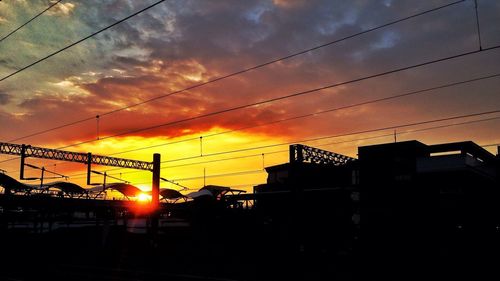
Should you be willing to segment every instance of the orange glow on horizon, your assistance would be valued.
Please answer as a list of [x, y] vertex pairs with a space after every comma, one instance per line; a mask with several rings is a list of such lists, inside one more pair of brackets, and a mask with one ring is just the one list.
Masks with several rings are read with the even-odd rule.
[[[160, 153], [162, 162], [161, 177], [174, 181], [191, 189], [197, 190], [205, 184], [223, 185], [251, 191], [254, 184], [265, 183], [267, 174], [263, 172], [225, 176], [223, 175], [238, 172], [263, 170], [263, 165], [269, 166], [283, 163], [287, 161], [288, 153], [266, 155], [264, 163], [261, 154], [267, 151], [286, 150], [288, 146], [272, 147], [267, 149], [249, 150], [235, 153], [221, 154], [217, 153], [287, 142], [284, 138], [273, 137], [263, 134], [254, 134], [247, 132], [237, 132], [209, 137], [204, 137], [201, 144], [198, 136], [208, 136], [229, 130], [225, 128], [216, 128], [199, 134], [192, 134], [177, 138], [148, 137], [130, 136], [120, 138], [106, 139], [91, 143], [84, 144], [67, 150], [82, 152], [91, 152], [95, 155], [111, 155], [115, 157], [152, 162], [153, 153]], [[151, 192], [152, 173], [144, 170], [135, 170], [93, 165], [92, 169], [98, 171], [108, 171], [107, 175], [128, 181], [145, 192]], [[86, 188], [86, 166], [78, 163], [64, 162], [58, 162], [56, 167], [53, 166], [54, 161], [32, 158], [29, 163], [50, 169], [69, 176], [69, 181]], [[170, 183], [161, 181], [159, 187], [179, 190], [179, 186]], [[103, 183], [103, 177], [92, 173], [91, 178], [91, 183]], [[19, 162], [13, 161], [9, 170], [19, 170]], [[38, 176], [38, 171], [27, 169], [27, 175]], [[51, 147], [61, 146], [65, 144], [44, 144], [40, 147]], [[120, 152], [139, 149], [150, 146], [155, 147], [125, 153], [115, 154]], [[147, 199], [142, 195], [136, 200], [143, 202]], [[107, 184], [118, 181], [108, 177]], [[121, 194], [113, 194], [113, 197], [122, 198]], [[217, 161], [228, 158], [237, 158], [231, 160]], [[243, 157], [241, 156], [256, 155], [251, 157]], [[190, 158], [182, 161], [177, 159]], [[203, 157], [199, 156], [203, 152]]]

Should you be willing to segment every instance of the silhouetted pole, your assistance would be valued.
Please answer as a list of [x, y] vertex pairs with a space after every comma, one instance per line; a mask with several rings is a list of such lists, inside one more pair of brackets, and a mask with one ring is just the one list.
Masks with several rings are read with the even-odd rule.
[[158, 227], [158, 212], [159, 202], [160, 180], [160, 174], [161, 156], [158, 152], [153, 155], [153, 169], [152, 174], [153, 172], [152, 183], [152, 193], [151, 203], [154, 210], [151, 223], [152, 225], [153, 231], [156, 231]]
[[304, 233], [304, 224], [303, 226], [304, 219], [302, 210], [303, 200], [303, 184], [302, 179], [297, 175], [300, 169], [304, 160], [303, 146], [298, 144], [289, 146], [289, 157], [290, 169], [289, 174], [290, 186], [292, 194], [291, 203], [292, 207], [291, 210], [292, 225], [290, 226], [291, 234], [291, 238], [293, 242], [294, 250], [294, 259], [292, 265], [293, 269], [293, 273], [299, 281], [304, 279], [303, 273], [304, 249], [303, 239]]
[[158, 207], [159, 203], [159, 199], [160, 181], [160, 168], [161, 156], [158, 152], [153, 155], [153, 169], [152, 174], [153, 172], [152, 185], [152, 200], [151, 202], [155, 208]]
[[[90, 185], [91, 183], [91, 174], [92, 170], [91, 169], [92, 159], [92, 155], [89, 151], [87, 154], [87, 185]], [[104, 191], [104, 187], [103, 185], [103, 189]]]
[[21, 151], [20, 170], [20, 179], [23, 180], [24, 178], [24, 168], [25, 164], [26, 150], [26, 145], [24, 144], [23, 143], [21, 147]]

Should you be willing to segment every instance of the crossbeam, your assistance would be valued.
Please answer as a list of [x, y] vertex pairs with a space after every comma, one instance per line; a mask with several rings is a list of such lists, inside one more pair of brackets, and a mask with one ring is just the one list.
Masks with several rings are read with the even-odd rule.
[[150, 162], [112, 157], [107, 156], [95, 155], [88, 153], [83, 153], [38, 147], [26, 145], [6, 143], [0, 142], [0, 153], [4, 154], [47, 159], [74, 162], [86, 164], [93, 164], [126, 168], [153, 171], [153, 163]]

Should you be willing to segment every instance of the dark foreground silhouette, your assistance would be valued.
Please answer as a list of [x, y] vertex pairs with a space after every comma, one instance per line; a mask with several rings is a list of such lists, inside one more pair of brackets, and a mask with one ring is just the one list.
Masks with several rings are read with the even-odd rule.
[[[499, 158], [470, 142], [464, 142], [430, 146], [414, 141], [361, 147], [357, 159], [296, 144], [290, 148], [290, 162], [267, 168], [268, 183], [256, 186], [253, 194], [227, 194], [228, 188], [208, 186], [200, 194], [207, 194], [206, 189], [218, 193], [214, 196], [201, 196], [195, 200], [163, 205], [157, 228], [148, 214], [123, 215], [123, 203], [67, 198], [49, 199], [26, 197], [2, 197], [0, 273], [1, 280], [415, 280], [496, 280], [500, 248]], [[98, 208], [93, 223], [82, 226], [88, 219], [76, 220], [73, 210], [77, 204], [81, 208]], [[45, 221], [48, 217], [57, 226], [48, 230], [25, 219], [40, 219], [40, 213]], [[141, 223], [146, 223], [141, 233], [132, 230]], [[23, 203], [25, 207], [19, 209], [12, 206]]]

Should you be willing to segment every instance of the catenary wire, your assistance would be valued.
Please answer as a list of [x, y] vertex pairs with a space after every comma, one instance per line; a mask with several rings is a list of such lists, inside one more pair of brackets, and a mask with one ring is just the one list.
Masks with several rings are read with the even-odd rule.
[[[100, 114], [98, 116], [104, 116], [118, 112], [138, 106], [173, 95], [188, 91], [232, 77], [240, 75], [269, 65], [302, 55], [349, 39], [393, 25], [405, 21], [430, 13], [458, 4], [467, 1], [465, 0], [460, 0], [428, 10], [418, 13], [381, 25], [350, 35], [297, 52], [275, 59], [235, 72], [206, 81], [186, 88], [162, 95], [133, 104]], [[78, 120], [51, 128], [40, 131], [10, 140], [8, 141], [11, 142], [38, 135], [84, 122], [95, 119], [95, 115], [94, 116]], [[99, 33], [113, 26], [109, 26], [97, 32]], [[94, 35], [92, 35], [79, 41], [82, 41], [87, 39]], [[0, 80], [1, 81], [9, 77], [5, 77]], [[120, 22], [116, 22], [114, 25], [118, 24]], [[160, 4], [158, 2], [153, 5]], [[71, 47], [69, 45], [66, 49]], [[64, 51], [62, 49], [58, 52]], [[49, 56], [55, 55], [55, 53]]]
[[165, 1], [166, 0], [160, 0], [128, 16], [117, 21], [112, 24], [107, 26], [68, 45], [58, 50], [27, 65], [1, 78], [0, 77], [0, 82], [1, 82], [23, 71], [36, 65], [41, 62], [58, 54], [84, 41], [111, 28], [149, 9]]
[[[472, 51], [474, 52], [470, 52], [450, 57], [441, 59], [437, 60], [440, 61], [465, 55], [478, 52], [479, 51]], [[412, 67], [407, 67], [407, 68], [390, 71], [392, 73], [394, 72], [403, 70]], [[145, 128], [141, 129], [140, 130], [141, 131], [154, 128], [159, 126], [154, 126], [154, 127]], [[312, 89], [314, 90], [306, 91], [306, 93], [308, 93], [312, 91], [322, 90], [320, 89]], [[499, 46], [495, 46], [484, 50], [490, 50], [498, 47]], [[429, 63], [428, 61], [427, 63], [420, 64], [417, 66], [421, 66]], [[347, 81], [349, 82], [343, 82], [342, 84], [348, 83], [352, 83], [352, 81]], [[274, 100], [278, 99], [282, 99], [284, 97], [282, 97], [273, 99]], [[105, 137], [108, 138], [112, 137], [117, 136], [117, 135], [112, 136]], [[162, 124], [160, 126], [165, 126], [168, 124]], [[90, 142], [92, 141], [87, 141], [85, 142], [81, 142], [84, 143]], [[134, 130], [133, 132], [137, 132], [139, 130]], [[119, 135], [123, 135], [125, 133], [120, 133]], [[304, 92], [300, 92], [302, 93], [298, 93], [299, 94], [304, 94]], [[382, 74], [377, 74], [379, 75], [375, 75], [375, 76], [379, 76]], [[297, 95], [297, 93], [293, 94], [293, 96]], [[216, 113], [212, 113], [209, 115], [213, 115]], [[369, 79], [367, 78], [359, 78], [362, 79]], [[369, 77], [373, 79], [373, 76]], [[62, 148], [70, 147], [66, 146]], [[175, 121], [176, 123], [180, 121]], [[70, 146], [74, 146], [75, 145], [70, 145]], [[271, 101], [267, 101], [265, 102], [269, 102]], [[235, 110], [234, 108], [231, 110]], [[387, 71], [386, 73], [383, 74], [387, 74]], [[359, 79], [355, 79], [358, 80], [359, 82]], [[484, 51], [483, 50], [479, 50], [482, 51]], [[416, 66], [411, 66], [414, 67]], [[126, 132], [129, 133], [131, 132]]]
[[[400, 128], [440, 122], [466, 118], [497, 113], [500, 113], [500, 110], [499, 110], [480, 113], [449, 117], [406, 124], [388, 127], [372, 129], [368, 130], [334, 135], [300, 140], [262, 146], [219, 152], [210, 154], [206, 154], [202, 156], [199, 155], [191, 157], [164, 161], [162, 163], [182, 161], [198, 158], [208, 157], [254, 150], [274, 147], [299, 143], [306, 143], [325, 139], [342, 137], [381, 131], [385, 131]], [[401, 132], [397, 132], [397, 135], [420, 132], [425, 131], [452, 127], [456, 126], [476, 123], [496, 120], [500, 119], [500, 115], [499, 117], [494, 117], [448, 124], [417, 129], [409, 130]], [[201, 162], [190, 163], [161, 167], [161, 169], [167, 169], [186, 166], [202, 164], [253, 157], [259, 156], [263, 153], [221, 159], [209, 160]], [[351, 142], [358, 141], [367, 140], [386, 137], [393, 136], [393, 133], [380, 135], [335, 142], [317, 145], [319, 147]], [[264, 153], [265, 154], [270, 154], [286, 152], [289, 150], [279, 150], [281, 151], [276, 151]], [[126, 169], [124, 168], [115, 168], [106, 170], [106, 172], [109, 172]], [[139, 173], [145, 171], [133, 171], [121, 173], [124, 174]], [[77, 176], [85, 174], [85, 173], [69, 175], [73, 178], [77, 178]]]
[[26, 22], [16, 28], [0, 39], [0, 43], [18, 31], [43, 14], [54, 6], [61, 2], [63, 0], [59, 0], [53, 3], [33, 17]]
[[[278, 123], [310, 117], [345, 109], [371, 104], [394, 99], [415, 95], [420, 94], [428, 93], [428, 92], [446, 88], [470, 83], [488, 79], [500, 77], [500, 73], [493, 74], [445, 84], [427, 88], [404, 93], [366, 101], [362, 102], [315, 112], [276, 120], [272, 121], [249, 126], [242, 127], [212, 134], [202, 136], [203, 138], [207, 138], [240, 131]], [[200, 139], [198, 137], [194, 137], [185, 139], [164, 143], [113, 153], [106, 155], [111, 156], [127, 153], [168, 145], [176, 144]], [[0, 162], [0, 163], [9, 161], [19, 158], [12, 158]], [[60, 162], [60, 164], [65, 162]]]
[[[473, 82], [494, 78], [500, 77], [500, 73], [489, 75], [471, 79], [460, 81], [423, 89], [385, 97], [377, 99], [369, 100], [364, 102], [352, 104], [306, 114], [289, 117], [254, 125], [246, 126], [234, 129], [202, 136], [204, 139], [208, 138], [245, 130], [290, 121], [319, 115], [336, 111], [380, 102], [420, 94], [428, 93], [428, 92]], [[110, 156], [128, 153], [143, 150], [190, 141], [199, 140], [200, 137], [194, 137], [185, 139], [169, 142], [154, 145], [108, 154]]]
[[[256, 170], [241, 171], [235, 172], [227, 173], [211, 175], [197, 176], [182, 178], [173, 179], [173, 181], [183, 181], [194, 180], [204, 178], [233, 176], [251, 174], [260, 173], [264, 172], [264, 169], [258, 169]], [[486, 119], [469, 121], [460, 123], [443, 125], [413, 130], [410, 130], [398, 133], [399, 134], [405, 134], [418, 132], [425, 131], [433, 129], [438, 129], [467, 124], [469, 124], [486, 121], [496, 120], [500, 119], [500, 117], [496, 117], [494, 118], [488, 118]], [[338, 142], [328, 143], [315, 146], [320, 147], [336, 144], [349, 142], [353, 142], [366, 139], [371, 139], [385, 137], [390, 137], [394, 135], [391, 133], [387, 134], [381, 135], [365, 138], [350, 140]], [[485, 147], [496, 146], [500, 145], [500, 144], [495, 144], [481, 145], [481, 147]], [[133, 171], [135, 172], [124, 173], [124, 174], [139, 173], [145, 171]], [[287, 150], [283, 150], [281, 151], [276, 151], [271, 153], [289, 152]], [[149, 180], [148, 182], [132, 183], [135, 184], [146, 184], [151, 182]], [[235, 157], [231, 159], [242, 158], [240, 157]], [[219, 160], [213, 160], [212, 162], [221, 161]], [[260, 156], [260, 154], [257, 154], [253, 156]], [[162, 169], [169, 168], [167, 167], [162, 167]], [[199, 164], [198, 162], [193, 164]]]
[[[425, 62], [399, 68], [353, 79], [346, 81], [332, 84], [308, 90], [273, 98], [247, 104], [224, 109], [179, 120], [167, 122], [155, 125], [127, 131], [103, 137], [98, 140], [103, 140], [140, 132], [178, 124], [230, 112], [242, 109], [270, 103], [295, 97], [302, 96], [324, 90], [347, 85], [371, 79], [396, 73], [416, 68], [463, 57], [475, 54], [489, 51], [499, 49], [500, 45], [496, 45], [488, 48], [484, 48], [481, 50], [477, 50], [465, 52], [459, 54], [437, 59], [430, 60]], [[89, 143], [99, 141], [95, 139], [91, 140], [83, 141], [57, 148], [58, 149], [63, 149]]]

